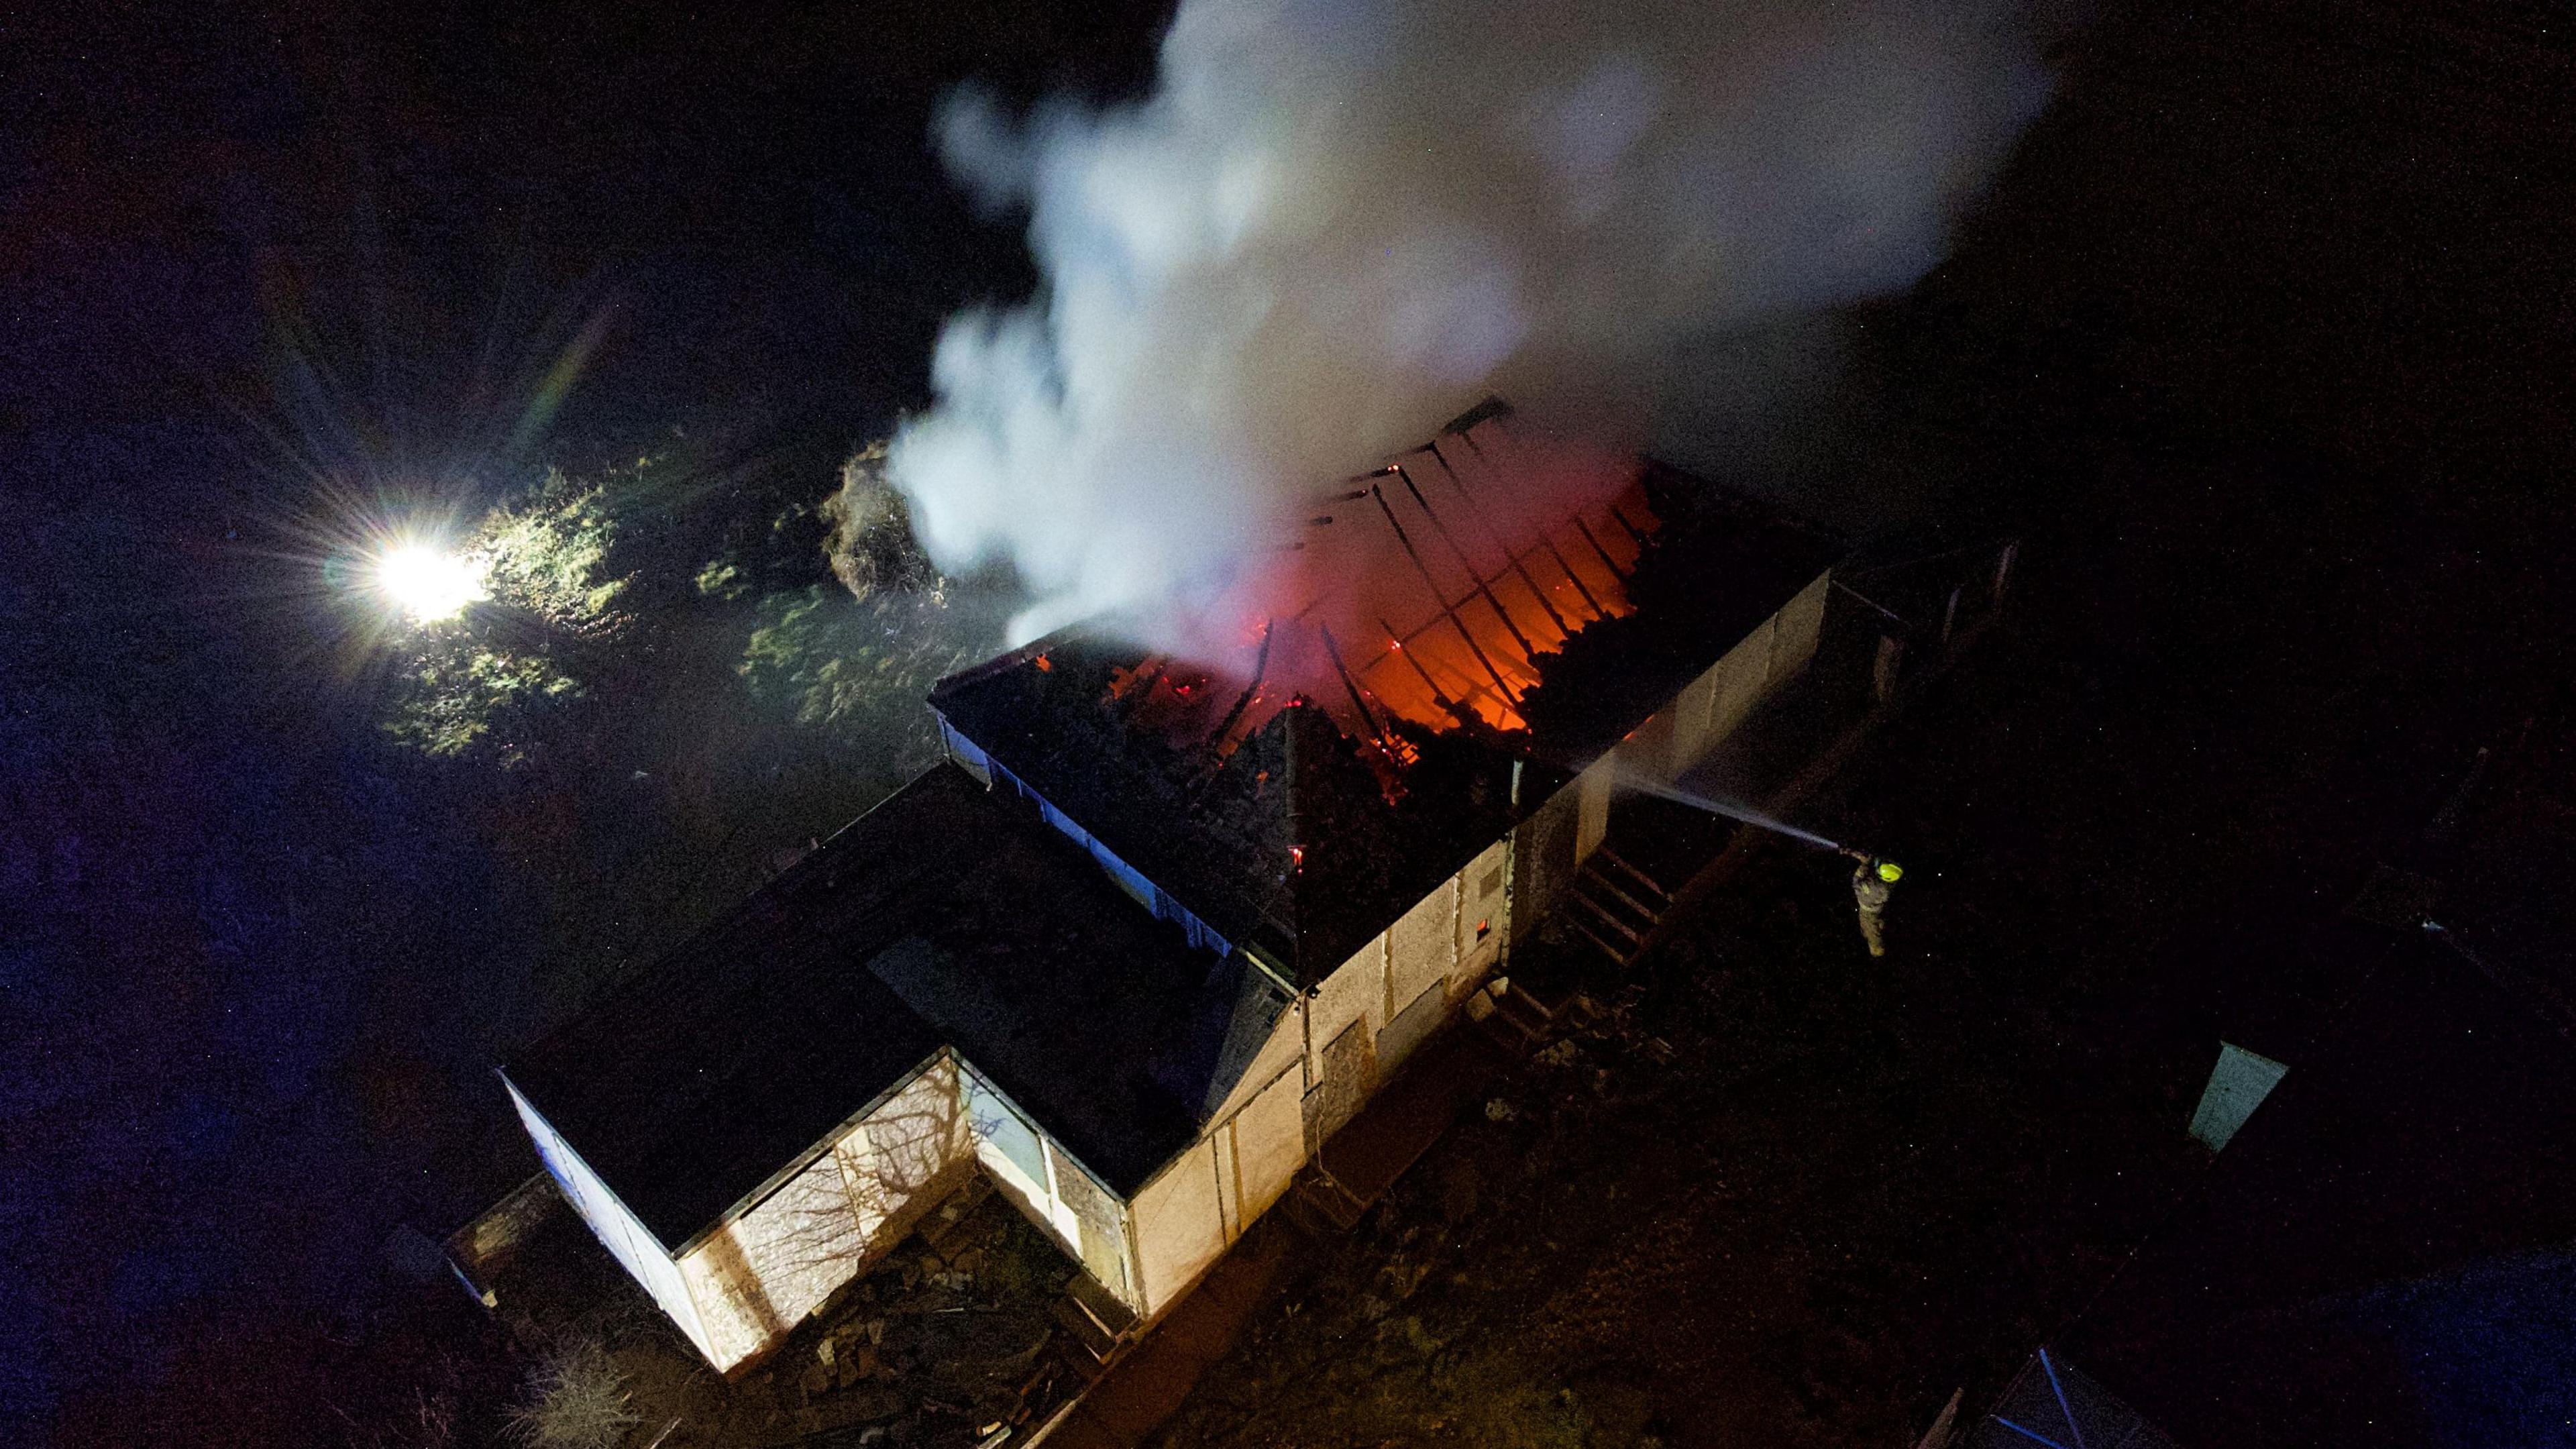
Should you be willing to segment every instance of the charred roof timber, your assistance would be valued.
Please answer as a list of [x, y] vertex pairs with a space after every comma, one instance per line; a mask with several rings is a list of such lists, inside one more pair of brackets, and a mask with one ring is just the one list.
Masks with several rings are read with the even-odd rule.
[[[1742, 636], [1778, 610], [1840, 553], [1836, 540], [1707, 482], [1648, 463], [1626, 497], [1601, 509], [1603, 525], [1631, 544], [1624, 561], [1575, 514], [1568, 521], [1599, 567], [1570, 563], [1544, 528], [1517, 550], [1493, 541], [1481, 566], [1407, 474], [1392, 464], [1374, 477], [1402, 479], [1402, 491], [1365, 486], [1421, 595], [1413, 629], [1366, 614], [1388, 637], [1376, 658], [1355, 660], [1346, 636], [1316, 624], [1318, 705], [1301, 697], [1266, 711], [1255, 703], [1279, 694], [1280, 615], [1261, 621], [1256, 652], [1228, 708], [1139, 728], [1112, 705], [1113, 683], [1145, 666], [1149, 656], [1105, 626], [1079, 626], [938, 684], [930, 698], [954, 753], [995, 783], [1026, 795], [1150, 885], [1149, 904], [1262, 954], [1303, 985], [1319, 979], [1519, 820], [1522, 799], [1545, 800], [1550, 790], [1514, 791], [1515, 761], [1567, 778], [1615, 745]], [[1464, 578], [1446, 586], [1397, 513], [1391, 491], [1418, 511]], [[1553, 564], [1584, 602], [1582, 623], [1552, 607], [1531, 566]], [[1454, 439], [1508, 414], [1482, 409], [1448, 431]], [[1511, 440], [1465, 438], [1490, 465]], [[1496, 697], [1480, 711], [1466, 695], [1491, 687]], [[1480, 629], [1465, 609], [1495, 616]]]

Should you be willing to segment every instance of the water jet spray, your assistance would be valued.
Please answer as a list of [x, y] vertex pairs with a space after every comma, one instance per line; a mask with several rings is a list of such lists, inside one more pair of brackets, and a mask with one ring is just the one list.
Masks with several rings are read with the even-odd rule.
[[1845, 854], [1853, 853], [1851, 848], [1815, 832], [1788, 824], [1741, 802], [1710, 797], [1683, 790], [1673, 784], [1631, 772], [1623, 772], [1621, 783], [1626, 787], [1736, 820], [1811, 845]]

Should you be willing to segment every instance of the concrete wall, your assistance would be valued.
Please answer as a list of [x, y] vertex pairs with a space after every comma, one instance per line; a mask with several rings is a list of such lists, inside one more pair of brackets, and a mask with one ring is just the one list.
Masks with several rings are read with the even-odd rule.
[[1136, 1194], [1131, 1210], [1142, 1313], [1151, 1318], [1178, 1301], [1234, 1240], [1284, 1195], [1298, 1171], [1329, 1136], [1389, 1078], [1410, 1052], [1446, 1021], [1501, 957], [1513, 930], [1512, 841], [1496, 841], [1456, 875], [1444, 881], [1280, 1015], [1245, 1075], [1226, 1095], [1205, 1134]]
[[[1822, 573], [1661, 709], [1565, 788], [1575, 796], [1572, 864], [1579, 865], [1606, 837], [1611, 801], [1630, 780], [1675, 781], [1712, 755], [1763, 700], [1805, 668], [1817, 648], [1831, 572]], [[1552, 902], [1557, 882], [1544, 882], [1535, 894]], [[1553, 799], [1540, 815], [1559, 807]]]
[[1820, 574], [1774, 616], [1777, 625], [1770, 674], [1776, 683], [1804, 670], [1818, 648], [1832, 580], [1830, 568]]
[[1434, 1004], [1445, 1007], [1448, 996], [1446, 982], [1458, 963], [1457, 941], [1464, 880], [1453, 876], [1400, 917], [1386, 932], [1387, 956], [1376, 1053], [1383, 1071], [1392, 1072], [1401, 1062], [1410, 1044], [1390, 1041], [1398, 1020], [1427, 994]]
[[1139, 1292], [1134, 1304], [1145, 1317], [1157, 1315], [1179, 1300], [1236, 1239], [1284, 1195], [1311, 1153], [1303, 1107], [1307, 1078], [1300, 1058], [1292, 1054], [1269, 1079], [1250, 1083], [1237, 1111], [1215, 1124], [1141, 1190], [1128, 1211], [1134, 1232]]
[[1512, 879], [1515, 845], [1509, 837], [1489, 845], [1460, 875], [1459, 910], [1457, 917], [1457, 965], [1450, 976], [1451, 1002], [1459, 1001], [1493, 969], [1516, 927]]
[[1220, 1129], [1230, 1132], [1231, 1175], [1239, 1224], [1247, 1224], [1269, 1209], [1284, 1194], [1308, 1155], [1301, 1107], [1304, 1085], [1302, 1064], [1293, 1059], [1261, 1086], [1261, 1091]]
[[971, 1173], [975, 1154], [954, 1061], [944, 1052], [840, 1132], [825, 1149], [743, 1213], [688, 1248], [677, 1264], [706, 1327], [702, 1350], [719, 1369], [730, 1369], [771, 1346], [838, 1289], [880, 1258]]
[[692, 1246], [677, 1264], [706, 1329], [701, 1348], [718, 1368], [729, 1369], [764, 1351], [897, 1244], [919, 1220], [980, 1168], [1003, 1194], [1114, 1295], [1142, 1307], [1129, 1249], [1128, 1208], [972, 1066], [944, 1051], [904, 1085], [846, 1127], [826, 1149], [741, 1214]]
[[1573, 881], [1582, 792], [1572, 783], [1556, 792], [1513, 832], [1510, 856], [1512, 913], [1522, 922], [1532, 922], [1546, 915]]
[[1831, 572], [1821, 573], [1760, 627], [1738, 642], [1719, 662], [1683, 690], [1669, 709], [1635, 733], [1619, 752], [1627, 766], [1666, 781], [1674, 780], [1708, 757], [1767, 696], [1806, 667], [1817, 647]]
[[[979, 1170], [1107, 1289], [1143, 1311], [1131, 1246], [1129, 1208], [983, 1077], [945, 1049], [726, 1222], [694, 1241], [674, 1261], [514, 1089], [511, 1095], [550, 1172], [593, 1231], [717, 1369], [729, 1371], [761, 1355], [901, 1241], [917, 1222]], [[1277, 1104], [1247, 1095], [1247, 1121], [1276, 1124]], [[1268, 1174], [1278, 1146], [1267, 1138], [1255, 1144], [1255, 1171]], [[1272, 1059], [1286, 1061], [1293, 1083], [1298, 1056], [1293, 1040]], [[1263, 1182], [1256, 1214], [1285, 1186]]]
[[1263, 986], [1280, 1012], [1240, 1077], [1207, 1109], [1206, 1118], [1212, 1122], [1224, 1120], [1240, 1111], [1284, 1071], [1295, 1067], [1302, 1074], [1305, 1053], [1306, 1000], [1273, 978]]
[[709, 1342], [703, 1346], [718, 1369], [729, 1369], [770, 1347], [876, 1255], [862, 1215], [855, 1211], [836, 1152], [826, 1152], [750, 1212], [711, 1233], [679, 1263], [693, 1297], [702, 1303]]
[[1306, 1076], [1309, 1092], [1333, 1090], [1336, 1071], [1365, 1071], [1358, 1094], [1363, 1099], [1395, 1069], [1429, 1031], [1418, 1011], [1430, 1014], [1429, 1026], [1444, 1020], [1499, 960], [1515, 926], [1516, 905], [1512, 891], [1514, 841], [1496, 840], [1453, 877], [1447, 878], [1321, 982], [1307, 1005]]
[[1140, 1190], [1129, 1207], [1144, 1315], [1156, 1316], [1183, 1295], [1217, 1259], [1230, 1242], [1219, 1201], [1219, 1167], [1212, 1135], [1200, 1138]]
[[1015, 1103], [968, 1064], [962, 1064], [961, 1086], [976, 1158], [1006, 1196], [1105, 1288], [1136, 1307], [1135, 1275], [1129, 1262], [1125, 1206]]
[[1048, 1145], [1055, 1194], [1074, 1221], [1079, 1244], [1078, 1260], [1090, 1277], [1132, 1307], [1141, 1309], [1141, 1297], [1131, 1253], [1128, 1205], [1050, 1140]]
[[644, 1289], [701, 1352], [715, 1359], [709, 1336], [680, 1272], [662, 1246], [506, 1077], [503, 1084], [545, 1167], [572, 1206], [607, 1250]]
[[1611, 802], [1618, 790], [1620, 773], [1624, 763], [1620, 751], [1614, 751], [1595, 762], [1567, 787], [1576, 796], [1576, 829], [1572, 860], [1578, 865], [1589, 857], [1605, 838]]

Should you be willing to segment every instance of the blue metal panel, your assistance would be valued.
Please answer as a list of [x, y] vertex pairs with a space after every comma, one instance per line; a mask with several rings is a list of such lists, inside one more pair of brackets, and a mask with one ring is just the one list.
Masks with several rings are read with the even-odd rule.
[[938, 720], [943, 742], [952, 759], [990, 785], [994, 767], [985, 752], [964, 735], [953, 728], [943, 716], [933, 713]]
[[1048, 1179], [1037, 1128], [981, 1081], [980, 1077], [969, 1071], [965, 1077], [967, 1106], [970, 1125], [976, 1136], [986, 1142], [1028, 1178], [1042, 1194], [1048, 1191]]
[[1159, 918], [1179, 923], [1191, 945], [1223, 955], [1232, 953], [1232, 944], [1142, 873], [1127, 863], [997, 761], [985, 757], [995, 785], [1005, 786], [1036, 804], [1045, 822], [1084, 848], [1114, 881]]

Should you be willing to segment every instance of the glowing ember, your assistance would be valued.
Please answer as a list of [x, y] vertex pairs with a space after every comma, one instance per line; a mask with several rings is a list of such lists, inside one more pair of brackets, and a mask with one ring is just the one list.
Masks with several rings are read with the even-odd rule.
[[1318, 705], [1371, 757], [1390, 791], [1419, 754], [1420, 731], [1526, 729], [1521, 700], [1541, 682], [1540, 662], [1591, 623], [1632, 613], [1625, 584], [1656, 524], [1646, 505], [1637, 458], [1533, 437], [1486, 412], [1471, 424], [1347, 483], [1329, 497], [1338, 511], [1307, 516], [1300, 540], [1209, 604], [1197, 646], [1146, 657], [1111, 672], [1103, 702], [1132, 726], [1208, 745], [1222, 761], [1284, 706]]
[[[1472, 724], [1508, 733], [1525, 727], [1520, 698], [1540, 682], [1538, 661], [1590, 623], [1632, 612], [1624, 584], [1654, 526], [1634, 458], [1541, 439], [1491, 416], [1355, 480], [1332, 498], [1348, 507], [1309, 519], [1301, 547], [1281, 553], [1270, 571], [1228, 600], [1229, 609], [1278, 622], [1255, 663], [1215, 672], [1302, 681], [1352, 738], [1373, 742], [1400, 764], [1412, 754], [1393, 728], [1398, 720], [1440, 732]], [[1256, 729], [1268, 713], [1247, 711], [1232, 727]]]

